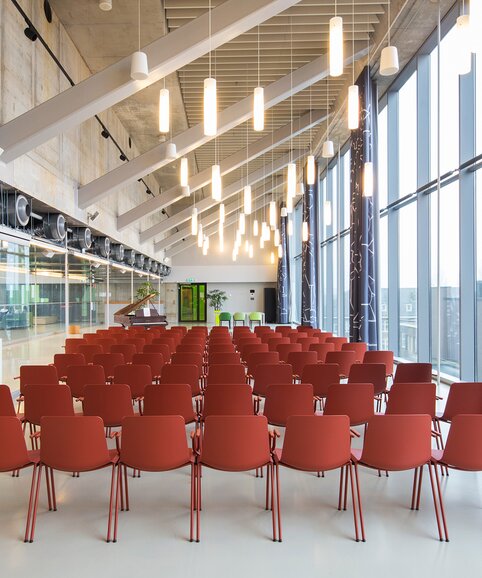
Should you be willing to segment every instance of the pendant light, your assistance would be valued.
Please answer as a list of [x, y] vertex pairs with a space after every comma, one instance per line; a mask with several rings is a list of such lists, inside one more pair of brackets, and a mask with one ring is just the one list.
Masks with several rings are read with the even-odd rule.
[[283, 255], [283, 250], [282, 245], [279, 245], [278, 248], [278, 258], [281, 259], [282, 259]]
[[208, 18], [209, 26], [209, 77], [204, 80], [204, 99], [203, 103], [204, 123], [204, 136], [215, 136], [217, 132], [217, 96], [216, 79], [211, 77], [211, 11], [212, 13], [211, 4], [211, 0], [209, 0], [209, 14]]
[[203, 227], [201, 223], [198, 226], [198, 233], [197, 244], [199, 248], [202, 248], [203, 244]]
[[274, 264], [275, 262], [275, 256], [273, 250], [270, 255], [270, 260], [271, 264]]
[[249, 251], [250, 244], [248, 239], [246, 239], [244, 245], [245, 252], [248, 253]]
[[196, 207], [195, 206], [192, 210], [191, 217], [191, 234], [194, 236], [198, 234], [198, 211]]
[[175, 143], [171, 142], [168, 142], [166, 148], [166, 156], [165, 158], [169, 160], [175, 160], [177, 157], [177, 148]]
[[[456, 29], [458, 38], [457, 42], [458, 48], [457, 62], [459, 75], [464, 75], [470, 73], [471, 69], [472, 51], [470, 20], [470, 16], [467, 14], [461, 14], [456, 21]], [[462, 6], [462, 11], [465, 9], [463, 1]]]
[[293, 211], [293, 198], [292, 196], [288, 194], [287, 197], [286, 206], [287, 214], [291, 214]]
[[259, 227], [258, 220], [255, 219], [253, 222], [253, 236], [256, 237], [259, 235]]
[[239, 229], [236, 232], [236, 244], [239, 246], [241, 243], [241, 233]]
[[270, 201], [269, 206], [269, 223], [270, 227], [274, 230], [276, 228], [277, 222], [277, 211], [276, 202], [274, 201]]
[[246, 222], [245, 215], [244, 213], [240, 213], [239, 218], [239, 231], [241, 235], [244, 235], [246, 232]]
[[224, 203], [221, 203], [219, 206], [219, 219], [220, 223], [224, 224], [225, 220], [225, 207]]
[[112, 0], [100, 0], [99, 3], [99, 8], [103, 11], [110, 11], [112, 8]]
[[170, 129], [170, 99], [169, 90], [165, 88], [165, 78], [164, 81], [164, 88], [161, 89], [159, 93], [159, 133], [169, 133]]
[[[328, 159], [334, 157], [334, 146], [333, 142], [329, 138], [329, 116], [327, 116], [327, 124], [326, 139], [322, 147], [322, 157]], [[326, 81], [327, 99], [327, 108], [330, 109], [329, 94], [329, 81], [327, 77]]]
[[220, 165], [216, 164], [211, 166], [211, 181], [212, 199], [216, 201], [220, 201], [222, 196], [222, 186], [220, 169]]
[[[352, 85], [348, 89], [348, 130], [356, 130], [359, 126], [359, 89], [355, 82], [354, 74], [355, 72], [355, 61], [352, 62]], [[353, 29], [352, 40], [352, 54], [355, 54], [354, 41], [355, 34]], [[352, 21], [355, 22], [354, 9], [354, 0], [352, 0]]]
[[264, 236], [265, 242], [269, 242], [271, 238], [271, 228], [267, 225], [265, 228], [265, 234]]
[[253, 127], [255, 131], [260, 132], [264, 130], [264, 88], [260, 86], [260, 28], [258, 24], [257, 33], [257, 37], [258, 67], [258, 86], [254, 89], [253, 98]]
[[288, 214], [287, 211], [286, 206], [281, 207], [280, 216], [282, 218], [286, 218]]
[[140, 25], [141, 19], [140, 0], [138, 0], [138, 50], [132, 54], [131, 61], [130, 75], [133, 80], [143, 80], [147, 79], [149, 74], [147, 54], [140, 49]]
[[203, 243], [202, 248], [202, 252], [203, 256], [206, 256], [208, 254], [209, 244], [208, 237], [205, 237]]
[[327, 200], [324, 203], [324, 218], [325, 226], [331, 226], [332, 222], [332, 218], [331, 201]]
[[337, 77], [343, 74], [343, 65], [344, 61], [343, 46], [343, 19], [337, 15], [337, 4], [335, 0], [335, 16], [330, 19], [329, 24], [329, 58], [330, 76]]
[[190, 195], [190, 188], [188, 184], [187, 186], [185, 186], [181, 187], [181, 193], [183, 197], [189, 197]]
[[373, 192], [374, 183], [373, 181], [374, 177], [373, 170], [373, 162], [364, 162], [363, 179], [363, 197], [373, 197]]
[[288, 219], [287, 224], [287, 233], [289, 237], [292, 237], [293, 235], [293, 223], [291, 219]]
[[390, 10], [391, 6], [389, 1], [388, 6], [388, 45], [383, 49], [381, 53], [380, 66], [380, 75], [385, 76], [391, 76], [397, 74], [399, 70], [399, 66], [398, 51], [396, 47], [391, 45], [391, 15]]
[[288, 196], [292, 197], [296, 196], [296, 182], [297, 178], [296, 173], [296, 163], [289, 163], [287, 167], [287, 184]]
[[275, 229], [274, 234], [274, 246], [277, 247], [280, 245], [280, 234], [279, 229]]
[[263, 235], [260, 236], [260, 241], [259, 246], [260, 244], [260, 249], [264, 249], [265, 241]]
[[297, 185], [296, 190], [298, 196], [303, 196], [305, 192], [305, 188], [303, 182], [299, 182]]
[[252, 195], [251, 186], [247, 184], [244, 188], [244, 213], [249, 215], [252, 211]]
[[316, 172], [315, 165], [315, 159], [314, 155], [309, 155], [307, 158], [307, 173], [306, 180], [308, 185], [314, 185], [316, 177], [315, 172]]
[[309, 233], [308, 222], [304, 221], [303, 220], [302, 227], [302, 240], [303, 242], [307, 242], [309, 239]]
[[188, 161], [187, 157], [182, 157], [180, 163], [180, 186], [183, 187], [187, 187], [189, 178], [188, 171]]
[[252, 259], [254, 255], [254, 249], [252, 244], [249, 244], [249, 248], [248, 255], [250, 259]]

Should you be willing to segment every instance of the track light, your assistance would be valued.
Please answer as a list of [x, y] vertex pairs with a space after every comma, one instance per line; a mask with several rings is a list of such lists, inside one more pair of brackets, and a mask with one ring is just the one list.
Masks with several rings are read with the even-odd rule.
[[33, 42], [37, 41], [38, 35], [34, 28], [30, 25], [29, 25], [24, 29], [24, 33], [27, 38]]
[[159, 133], [169, 133], [170, 129], [170, 100], [169, 89], [164, 88], [159, 91]]
[[104, 128], [101, 132], [101, 136], [106, 139], [110, 137], [110, 134], [107, 129]]

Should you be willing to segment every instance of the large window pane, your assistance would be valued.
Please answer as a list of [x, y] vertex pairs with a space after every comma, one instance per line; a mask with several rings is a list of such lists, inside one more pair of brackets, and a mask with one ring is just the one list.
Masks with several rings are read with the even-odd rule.
[[378, 184], [379, 206], [382, 210], [387, 205], [388, 201], [388, 156], [387, 158], [388, 149], [387, 116], [388, 106], [385, 106], [380, 112], [378, 116]]
[[380, 219], [379, 236], [380, 234], [379, 251], [379, 268], [380, 290], [380, 317], [381, 329], [380, 333], [381, 337], [380, 349], [389, 349], [388, 336], [389, 327], [388, 314], [388, 217], [386, 216]]
[[399, 165], [399, 193], [400, 197], [413, 193], [417, 188], [417, 117], [415, 113], [417, 106], [417, 74], [414, 72], [401, 88], [399, 92], [399, 150], [400, 154]]
[[417, 239], [415, 226], [417, 214], [417, 205], [413, 202], [399, 211], [399, 337], [399, 356], [403, 359], [414, 361], [417, 359]]

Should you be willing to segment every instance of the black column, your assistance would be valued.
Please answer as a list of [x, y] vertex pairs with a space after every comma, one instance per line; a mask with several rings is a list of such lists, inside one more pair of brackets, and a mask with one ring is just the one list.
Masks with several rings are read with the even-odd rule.
[[277, 286], [277, 322], [281, 324], [286, 324], [290, 322], [290, 278], [289, 255], [289, 251], [287, 233], [287, 217], [280, 217], [280, 244], [282, 248], [282, 257], [278, 259]]
[[[351, 150], [351, 211], [350, 234], [350, 341], [366, 341], [370, 349], [376, 349], [378, 345], [378, 309], [377, 304], [378, 288], [377, 253], [379, 216], [378, 207], [377, 162], [377, 88], [370, 76], [370, 69], [366, 66], [357, 80], [360, 102], [360, 121], [358, 130], [352, 131]], [[373, 196], [364, 196], [364, 171], [366, 162], [371, 162], [373, 166]]]
[[[307, 185], [306, 180], [306, 168], [304, 174], [304, 187], [305, 189], [303, 201], [303, 221], [308, 224], [308, 240], [302, 243], [302, 289], [301, 320], [303, 325], [318, 326], [318, 285], [317, 281], [318, 271], [317, 247], [318, 243], [317, 226], [317, 178], [314, 185]], [[302, 234], [301, 230], [295, 234]]]

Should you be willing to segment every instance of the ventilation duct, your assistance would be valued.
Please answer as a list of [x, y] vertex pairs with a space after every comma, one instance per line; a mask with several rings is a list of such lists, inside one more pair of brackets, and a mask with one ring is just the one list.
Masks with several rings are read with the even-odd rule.
[[155, 261], [152, 261], [151, 268], [151, 272], [153, 273], [157, 273], [159, 265], [159, 263]]
[[132, 266], [135, 264], [136, 260], [136, 252], [132, 249], [128, 249], [124, 251], [124, 261], [128, 264]]
[[145, 259], [144, 255], [140, 254], [137, 254], [135, 258], [135, 265], [140, 269], [142, 269], [144, 265], [144, 259]]
[[107, 237], [96, 237], [95, 240], [95, 248], [98, 254], [104, 258], [108, 258], [110, 253], [110, 239]]
[[31, 206], [29, 200], [22, 194], [12, 193], [7, 195], [7, 216], [9, 225], [13, 227], [25, 227], [29, 221], [31, 213]]
[[50, 213], [43, 216], [43, 235], [48, 239], [52, 240], [61, 241], [65, 239], [67, 231], [66, 225], [66, 221], [64, 215], [56, 213]]
[[111, 252], [114, 259], [115, 260], [121, 262], [125, 259], [124, 258], [125, 253], [123, 244], [113, 244], [111, 247]]
[[83, 250], [90, 249], [92, 245], [92, 234], [90, 228], [86, 227], [80, 227], [72, 229], [72, 237], [70, 242], [70, 246]]
[[144, 270], [149, 271], [151, 269], [152, 259], [150, 258], [146, 258], [144, 262]]

